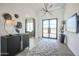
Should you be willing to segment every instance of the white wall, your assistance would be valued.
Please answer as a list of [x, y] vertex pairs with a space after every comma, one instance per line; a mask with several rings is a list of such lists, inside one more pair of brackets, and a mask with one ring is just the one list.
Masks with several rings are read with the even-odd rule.
[[[79, 56], [79, 33], [73, 33], [67, 32], [67, 44], [70, 49], [74, 54]], [[79, 15], [79, 4], [66, 4], [65, 9], [65, 14], [64, 19], [67, 20], [68, 18], [69, 17], [76, 13], [78, 13]]]

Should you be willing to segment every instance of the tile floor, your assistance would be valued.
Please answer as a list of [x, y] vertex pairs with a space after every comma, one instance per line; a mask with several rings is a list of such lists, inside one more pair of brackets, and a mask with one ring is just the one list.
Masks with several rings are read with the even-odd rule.
[[[62, 44], [57, 40], [56, 39], [46, 39], [46, 38], [44, 38], [40, 40], [39, 43], [36, 44], [37, 40], [34, 39], [34, 38], [32, 38], [30, 39], [30, 46], [29, 49], [27, 48], [16, 56], [74, 56], [74, 55], [65, 44]], [[36, 44], [36, 45], [35, 44]]]

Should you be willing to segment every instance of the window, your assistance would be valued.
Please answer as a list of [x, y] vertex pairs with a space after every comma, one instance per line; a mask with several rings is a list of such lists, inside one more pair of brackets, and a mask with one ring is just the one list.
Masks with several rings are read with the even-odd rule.
[[28, 32], [32, 32], [33, 30], [33, 23], [27, 23], [27, 30]]

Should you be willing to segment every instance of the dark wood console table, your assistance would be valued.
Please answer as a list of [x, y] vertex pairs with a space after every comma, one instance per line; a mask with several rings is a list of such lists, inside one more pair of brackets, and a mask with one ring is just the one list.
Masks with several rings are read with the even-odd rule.
[[[11, 35], [1, 36], [1, 55], [3, 56], [7, 56], [5, 55], [11, 56], [15, 55], [22, 50], [23, 50], [27, 47], [29, 46], [29, 35], [25, 34], [19, 34], [21, 35], [16, 34], [15, 35]], [[23, 49], [21, 49], [21, 39], [23, 42]]]

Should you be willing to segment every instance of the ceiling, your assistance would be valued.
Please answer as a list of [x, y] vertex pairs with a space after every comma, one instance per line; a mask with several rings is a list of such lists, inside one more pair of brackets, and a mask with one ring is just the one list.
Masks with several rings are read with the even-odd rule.
[[[44, 7], [44, 3], [0, 3], [0, 6], [5, 6], [3, 7], [10, 6], [15, 6], [19, 7], [30, 8], [34, 10], [35, 11], [39, 11]], [[66, 4], [62, 3], [53, 3], [53, 7], [51, 8], [62, 7]]]

